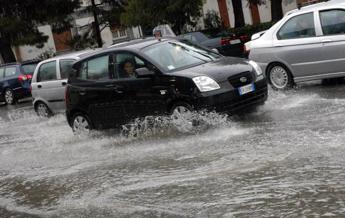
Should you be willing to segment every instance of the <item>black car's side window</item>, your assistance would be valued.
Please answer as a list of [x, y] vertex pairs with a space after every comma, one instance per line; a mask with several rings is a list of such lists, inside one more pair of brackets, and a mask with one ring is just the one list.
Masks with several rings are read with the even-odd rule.
[[10, 77], [16, 75], [17, 69], [15, 66], [13, 67], [6, 67], [5, 70], [5, 77]]
[[56, 70], [56, 61], [50, 61], [52, 62], [45, 63], [41, 65], [38, 72], [37, 79], [38, 82], [42, 82], [46, 81], [55, 80], [57, 79]]
[[88, 80], [104, 80], [109, 79], [109, 55], [106, 55], [94, 58], [93, 58], [83, 62], [80, 66], [78, 76], [79, 79]]
[[146, 64], [144, 60], [137, 56], [131, 53], [127, 52], [122, 52], [124, 53], [117, 53], [115, 56], [115, 61], [114, 68], [115, 66], [114, 73], [115, 73], [114, 78], [121, 79], [132, 78], [136, 78], [135, 70], [139, 68], [146, 67]]

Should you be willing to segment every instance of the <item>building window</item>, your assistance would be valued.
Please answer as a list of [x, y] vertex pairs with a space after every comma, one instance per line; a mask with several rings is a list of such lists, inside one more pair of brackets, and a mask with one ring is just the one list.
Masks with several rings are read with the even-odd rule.
[[126, 32], [126, 30], [120, 30], [120, 37], [123, 37], [127, 35]]
[[127, 34], [126, 29], [112, 29], [111, 32], [112, 30], [113, 39], [122, 38], [128, 37], [127, 36]]

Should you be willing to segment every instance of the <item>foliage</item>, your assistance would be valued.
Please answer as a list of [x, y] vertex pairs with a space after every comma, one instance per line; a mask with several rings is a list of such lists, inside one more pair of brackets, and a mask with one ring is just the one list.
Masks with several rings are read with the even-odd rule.
[[48, 49], [50, 50], [45, 51], [36, 57], [36, 59], [43, 60], [45, 60], [56, 56], [56, 53], [54, 52], [52, 48]]
[[0, 0], [0, 32], [1, 40], [4, 40], [12, 45], [20, 45], [24, 44], [33, 45], [47, 41], [47, 37], [37, 30], [37, 24], [44, 24], [49, 23], [54, 25], [57, 30], [69, 24], [68, 14], [72, 13], [79, 5], [79, 0], [40, 0], [39, 3], [35, 0]]
[[0, 0], [0, 51], [5, 62], [11, 62], [16, 60], [10, 46], [17, 45], [37, 45], [38, 47], [42, 47], [43, 43], [47, 41], [48, 37], [43, 35], [38, 29], [38, 24], [52, 24], [53, 28], [57, 31], [63, 30], [67, 26], [69, 25], [70, 18], [68, 15], [74, 11], [79, 5], [79, 0], [40, 0], [39, 2], [36, 0]]
[[130, 26], [135, 26], [139, 25], [148, 26], [154, 27], [160, 24], [170, 24], [173, 30], [178, 34], [184, 31], [187, 25], [192, 26], [196, 26], [198, 19], [202, 16], [202, 12], [203, 0], [168, 0], [160, 1], [158, 5], [156, 0], [128, 0], [127, 4], [125, 7], [125, 12], [122, 13], [121, 17], [121, 21], [123, 25]]
[[81, 35], [77, 35], [75, 36], [69, 41], [67, 43], [72, 49], [77, 51], [86, 49], [87, 48], [96, 48], [97, 46], [97, 42], [95, 38], [90, 36], [87, 32], [86, 34]]
[[267, 30], [272, 27], [275, 23], [276, 22], [268, 22], [264, 23], [261, 23], [257, 25], [247, 25], [243, 27], [239, 28], [234, 28], [229, 30], [230, 32], [235, 34], [239, 36], [244, 35], [246, 35], [250, 37], [254, 34], [259, 32]]
[[216, 11], [212, 10], [211, 11], [209, 10], [205, 15], [204, 20], [205, 28], [208, 29], [220, 29], [224, 26], [221, 18]]
[[250, 37], [254, 34], [262, 31], [267, 30], [272, 26], [274, 25], [274, 22], [269, 22], [265, 23], [261, 23], [257, 25], [247, 25], [243, 27], [237, 28], [233, 28], [222, 31], [212, 29], [208, 29], [201, 31], [207, 35], [214, 37], [223, 35], [224, 36], [228, 35], [232, 33], [238, 36], [246, 35], [249, 37]]

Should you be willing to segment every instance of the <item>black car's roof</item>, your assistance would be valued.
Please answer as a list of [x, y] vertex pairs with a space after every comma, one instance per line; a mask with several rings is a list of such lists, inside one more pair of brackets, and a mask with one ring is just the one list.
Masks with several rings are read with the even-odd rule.
[[113, 45], [107, 48], [94, 52], [85, 54], [80, 56], [81, 58], [81, 60], [86, 59], [95, 55], [102, 54], [108, 52], [126, 49], [127, 50], [138, 51], [144, 48], [155, 44], [159, 44], [159, 43], [168, 41], [173, 40], [178, 40], [178, 39], [171, 37], [166, 37], [162, 38], [159, 40], [153, 37], [149, 37], [151, 38], [138, 39], [125, 42]]

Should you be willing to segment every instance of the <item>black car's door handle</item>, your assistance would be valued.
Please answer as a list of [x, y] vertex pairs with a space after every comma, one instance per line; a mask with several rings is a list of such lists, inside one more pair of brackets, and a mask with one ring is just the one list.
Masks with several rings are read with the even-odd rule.
[[42, 88], [42, 85], [37, 85], [37, 88], [40, 88], [38, 89]]
[[86, 91], [79, 91], [79, 95], [83, 96], [86, 95]]
[[124, 88], [121, 86], [113, 84], [108, 84], [110, 85], [106, 85], [105, 87], [110, 88], [114, 90], [114, 92], [121, 94], [124, 93]]

